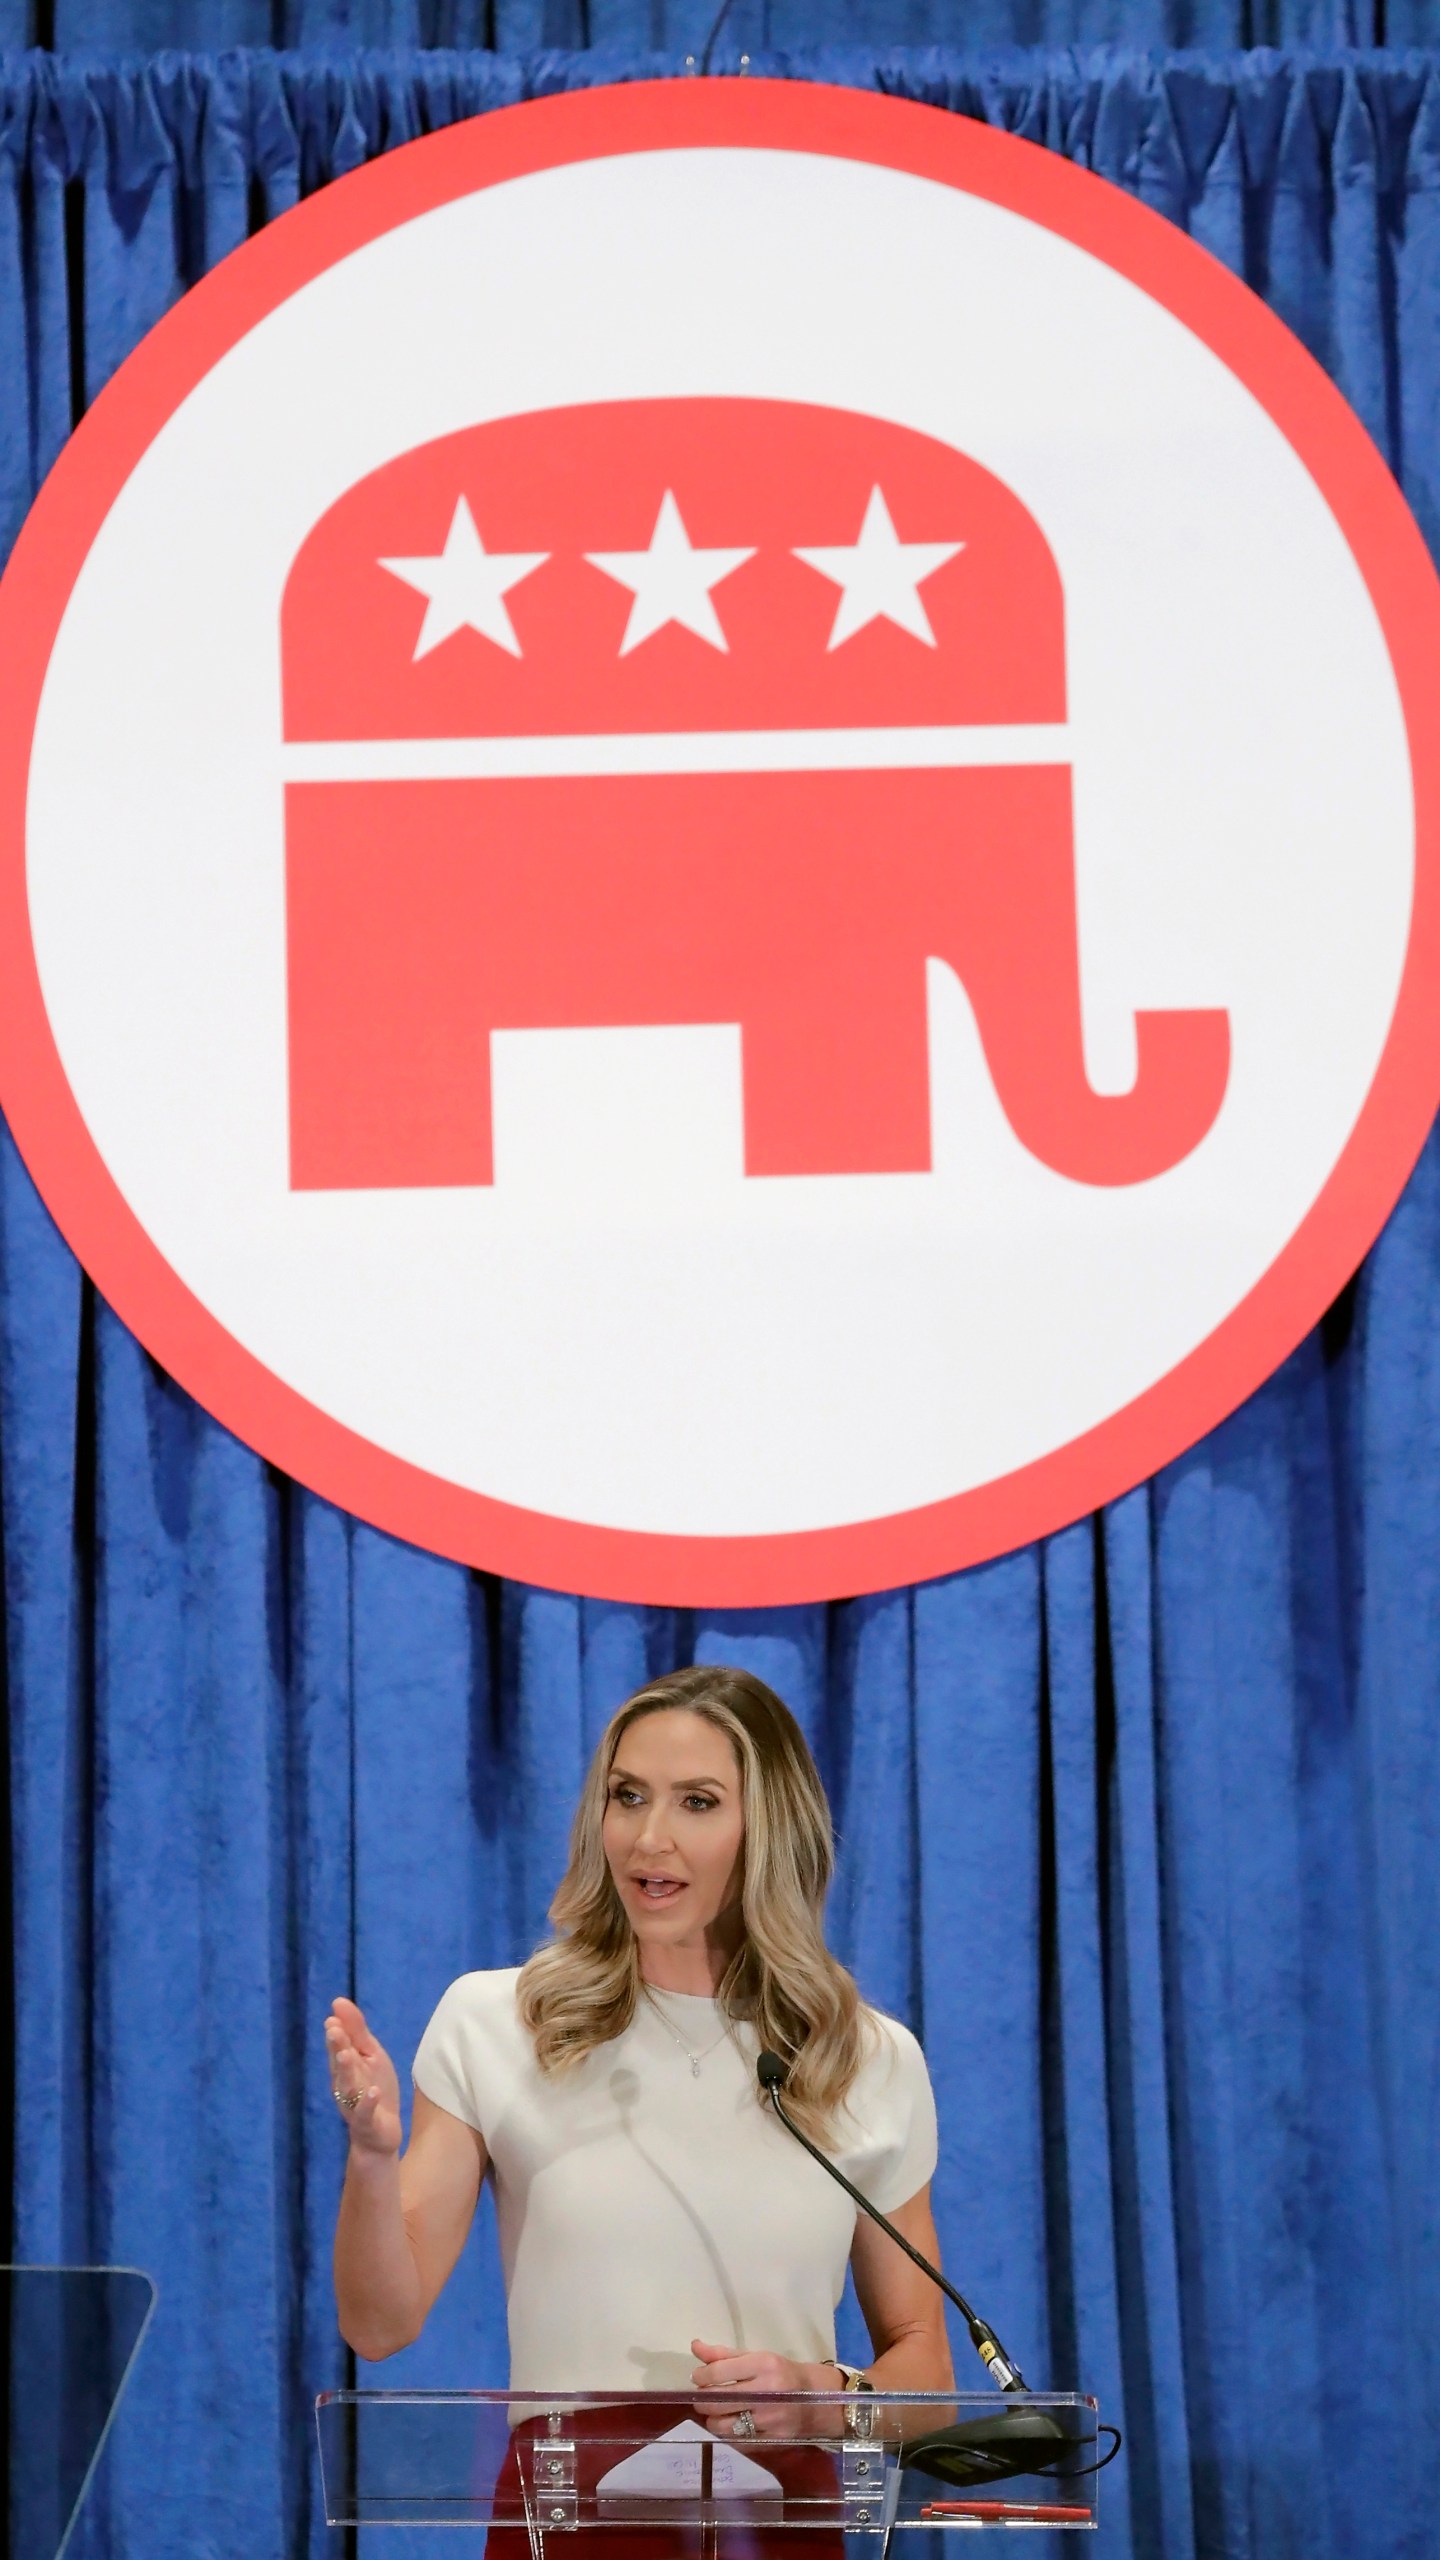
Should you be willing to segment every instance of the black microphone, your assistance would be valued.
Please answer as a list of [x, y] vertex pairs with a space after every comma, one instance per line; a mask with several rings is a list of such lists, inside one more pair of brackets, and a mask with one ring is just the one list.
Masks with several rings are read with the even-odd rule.
[[[1033, 2408], [1017, 2408], [939, 2430], [905, 2445], [899, 2457], [903, 2467], [913, 2467], [955, 2486], [1045, 2472], [1074, 2441], [1051, 2413]], [[780, 2101], [788, 2070], [780, 2057], [768, 2049], [759, 2055], [756, 2068], [759, 2085], [787, 2131], [863, 2211], [959, 2309], [974, 2345], [992, 2380], [1005, 2393], [1026, 2393], [1029, 2389], [1018, 2367], [1006, 2354], [994, 2332], [952, 2283], [896, 2228], [797, 2125]]]

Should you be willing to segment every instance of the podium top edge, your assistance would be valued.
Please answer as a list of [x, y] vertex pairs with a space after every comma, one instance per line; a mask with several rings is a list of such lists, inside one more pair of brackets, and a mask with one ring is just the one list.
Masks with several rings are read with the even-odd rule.
[[[315, 2395], [315, 2409], [356, 2405], [450, 2405], [565, 2412], [593, 2408], [624, 2408], [714, 2402], [728, 2405], [734, 2401], [735, 2388], [710, 2390], [676, 2386], [658, 2390], [611, 2390], [574, 2388], [492, 2388], [468, 2390], [414, 2389], [345, 2389], [324, 2391]], [[912, 2408], [1026, 2406], [1098, 2408], [1094, 2395], [1076, 2392], [920, 2391], [881, 2390], [863, 2395], [863, 2403]], [[856, 2403], [857, 2395], [843, 2390], [816, 2392], [765, 2391], [746, 2386], [747, 2402], [772, 2406], [823, 2407]]]

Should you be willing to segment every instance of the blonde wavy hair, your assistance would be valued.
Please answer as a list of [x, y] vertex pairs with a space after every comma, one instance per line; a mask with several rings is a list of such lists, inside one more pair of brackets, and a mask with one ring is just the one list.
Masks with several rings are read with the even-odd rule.
[[701, 1717], [726, 1736], [737, 1759], [742, 1781], [742, 1941], [716, 1993], [723, 2014], [751, 2025], [763, 2050], [775, 2051], [787, 2064], [786, 2107], [813, 2140], [830, 2136], [868, 2051], [873, 2030], [854, 1980], [825, 1946], [821, 1918], [835, 1859], [831, 1815], [814, 1759], [793, 1716], [769, 1686], [741, 1669], [699, 1665], [661, 1677], [632, 1695], [613, 1716], [594, 1755], [574, 1818], [568, 1867], [549, 1909], [557, 1935], [532, 1956], [519, 1975], [518, 2006], [544, 2072], [561, 2073], [625, 2031], [634, 2015], [641, 1984], [636, 1939], [610, 1873], [602, 1836], [612, 1766], [622, 1735], [643, 1716], [676, 1709]]

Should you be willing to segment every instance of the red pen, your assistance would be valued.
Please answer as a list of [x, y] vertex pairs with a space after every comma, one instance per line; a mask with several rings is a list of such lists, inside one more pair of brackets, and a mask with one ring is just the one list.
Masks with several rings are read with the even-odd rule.
[[1033, 2522], [1060, 2524], [1089, 2524], [1093, 2519], [1089, 2507], [1053, 2503], [1040, 2505], [1015, 2504], [996, 2500], [959, 2500], [926, 2503], [921, 2510], [921, 2519], [958, 2518], [984, 2523]]

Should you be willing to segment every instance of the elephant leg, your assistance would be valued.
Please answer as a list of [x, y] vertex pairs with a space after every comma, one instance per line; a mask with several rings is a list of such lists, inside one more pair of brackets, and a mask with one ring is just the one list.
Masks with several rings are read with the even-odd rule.
[[476, 939], [469, 916], [468, 851], [425, 838], [421, 785], [292, 785], [286, 794], [288, 987], [291, 1185], [295, 1190], [482, 1185], [492, 1181], [489, 1025], [476, 998]]
[[806, 985], [799, 971], [768, 1005], [747, 1006], [742, 1031], [746, 1173], [755, 1176], [928, 1172], [931, 1152], [924, 962], [912, 953], [881, 953], [865, 975], [865, 987], [848, 1003], [832, 982]]
[[740, 1024], [746, 1168], [749, 1177], [926, 1172], [931, 1163], [925, 968], [902, 907], [889, 898], [883, 841], [873, 821], [862, 774], [798, 774], [708, 777], [685, 841], [692, 877], [703, 881], [711, 1003]]

